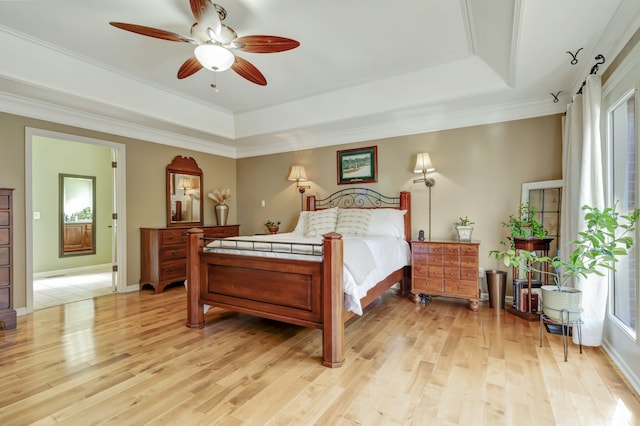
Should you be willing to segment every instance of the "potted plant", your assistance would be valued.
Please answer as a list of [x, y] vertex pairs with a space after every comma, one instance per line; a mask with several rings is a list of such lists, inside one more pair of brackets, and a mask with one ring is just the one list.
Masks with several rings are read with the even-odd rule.
[[473, 229], [472, 225], [475, 223], [466, 216], [463, 217], [459, 217], [458, 221], [454, 223], [458, 236], [459, 241], [471, 241]]
[[528, 202], [525, 202], [520, 205], [517, 216], [515, 215], [510, 215], [507, 221], [502, 222], [502, 226], [510, 229], [510, 236], [511, 246], [513, 246], [513, 238], [543, 238], [547, 235], [547, 231], [543, 227], [541, 222], [535, 218], [537, 210], [535, 206], [531, 206]]
[[[543, 313], [554, 321], [574, 321], [578, 319], [582, 308], [580, 291], [566, 286], [573, 277], [587, 277], [592, 274], [604, 276], [607, 270], [614, 271], [618, 257], [626, 255], [633, 244], [632, 235], [640, 213], [640, 209], [635, 210], [628, 216], [618, 214], [615, 206], [602, 209], [583, 205], [585, 229], [578, 233], [577, 239], [569, 243], [576, 247], [565, 262], [558, 257], [538, 257], [535, 251], [516, 250], [512, 247], [505, 251], [491, 250], [489, 255], [503, 261], [506, 266], [522, 267], [527, 271], [539, 272], [542, 276], [546, 274], [552, 278], [554, 285], [542, 286]], [[562, 312], [567, 312], [570, 316], [562, 318]]]
[[265, 225], [268, 229], [271, 234], [276, 234], [279, 230], [280, 221], [274, 222], [270, 220], [265, 221]]

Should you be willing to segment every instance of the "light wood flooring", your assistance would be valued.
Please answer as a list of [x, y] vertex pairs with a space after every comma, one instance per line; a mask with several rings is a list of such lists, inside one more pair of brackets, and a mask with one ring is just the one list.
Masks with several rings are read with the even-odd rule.
[[586, 347], [583, 354], [571, 343], [568, 362], [564, 362], [561, 337], [545, 333], [542, 349], [538, 343], [538, 325], [483, 305], [479, 312], [471, 312], [466, 302], [440, 298], [419, 306], [389, 291], [361, 317], [351, 319], [346, 329], [346, 362], [342, 368], [330, 369], [320, 365], [320, 332], [213, 308], [206, 316], [208, 325], [203, 329], [185, 328], [185, 289], [173, 286], [160, 295], [148, 290], [131, 294], [115, 294], [45, 309], [18, 318], [18, 329], [0, 331], [0, 425], [53, 424], [88, 425], [92, 424], [251, 425], [551, 425], [640, 425], [640, 402], [601, 349]]

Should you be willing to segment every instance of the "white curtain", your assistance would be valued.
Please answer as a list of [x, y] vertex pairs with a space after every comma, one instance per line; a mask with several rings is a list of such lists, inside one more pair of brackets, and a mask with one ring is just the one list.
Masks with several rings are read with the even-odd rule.
[[[603, 150], [600, 129], [601, 78], [591, 74], [587, 79], [582, 94], [574, 96], [573, 103], [568, 106], [563, 129], [563, 171], [564, 187], [562, 203], [561, 233], [560, 238], [562, 246], [559, 251], [561, 256], [565, 261], [573, 249], [568, 243], [577, 238], [577, 233], [585, 228], [582, 208], [584, 204], [604, 208], [604, 188], [602, 154]], [[591, 274], [587, 279], [576, 279], [573, 285], [582, 292], [583, 313], [581, 317], [582, 321], [583, 344], [589, 346], [597, 346], [601, 345], [608, 290], [608, 278]], [[578, 344], [577, 333], [573, 333], [573, 341]]]

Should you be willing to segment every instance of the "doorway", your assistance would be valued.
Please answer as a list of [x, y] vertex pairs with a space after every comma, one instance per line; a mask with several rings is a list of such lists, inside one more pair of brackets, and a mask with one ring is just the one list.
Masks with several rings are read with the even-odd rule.
[[[126, 291], [125, 244], [117, 244], [124, 240], [124, 145], [106, 141], [38, 129], [26, 128], [26, 212], [30, 220], [26, 220], [27, 248], [26, 269], [27, 311], [107, 294]], [[95, 177], [95, 223], [82, 223], [83, 215], [73, 211], [65, 212], [59, 205], [59, 177], [66, 174], [81, 175]], [[78, 250], [76, 254], [62, 256], [60, 247], [64, 244], [62, 230], [67, 226], [74, 230], [80, 229], [89, 236], [88, 241], [95, 236], [95, 250]], [[82, 206], [76, 209], [85, 213], [92, 207]], [[43, 293], [37, 291], [44, 287]]]

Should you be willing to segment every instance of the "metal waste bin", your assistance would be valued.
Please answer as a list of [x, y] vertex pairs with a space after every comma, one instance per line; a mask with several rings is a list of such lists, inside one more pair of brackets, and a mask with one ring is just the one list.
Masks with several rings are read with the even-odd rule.
[[489, 306], [492, 308], [497, 308], [504, 309], [505, 305], [506, 278], [507, 274], [506, 271], [496, 270], [487, 270], [486, 275], [487, 287], [489, 295]]

